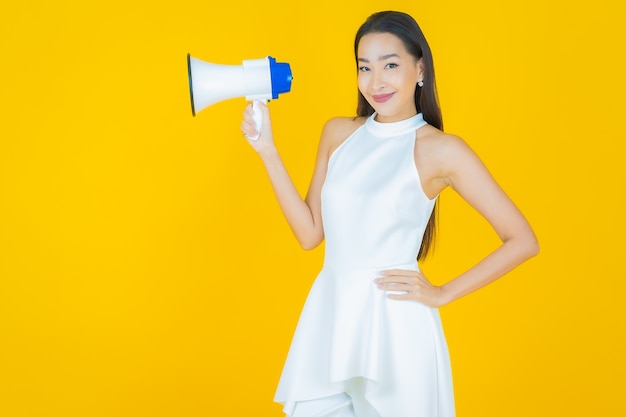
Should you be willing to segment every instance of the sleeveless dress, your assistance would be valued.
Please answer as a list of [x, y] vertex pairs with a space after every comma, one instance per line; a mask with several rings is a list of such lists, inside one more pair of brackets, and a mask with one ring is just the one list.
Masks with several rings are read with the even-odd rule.
[[349, 394], [355, 380], [364, 381], [363, 396], [381, 417], [453, 417], [455, 413], [451, 371], [448, 351], [438, 310], [413, 301], [387, 299], [387, 292], [378, 289], [373, 282], [381, 270], [392, 269], [418, 270], [416, 257], [436, 199], [429, 200], [422, 189], [414, 158], [416, 130], [426, 124], [421, 114], [392, 124], [376, 122], [374, 114], [333, 152], [329, 160], [326, 178], [322, 190], [322, 214], [325, 237], [325, 255], [323, 267], [313, 284], [302, 311], [275, 396], [275, 401], [283, 404], [285, 413], [291, 416], [298, 403], [331, 397], [344, 393]]

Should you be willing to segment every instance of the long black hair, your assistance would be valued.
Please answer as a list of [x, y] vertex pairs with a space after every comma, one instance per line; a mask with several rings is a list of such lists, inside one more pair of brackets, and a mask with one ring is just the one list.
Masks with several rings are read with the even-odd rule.
[[[424, 120], [429, 124], [443, 131], [443, 122], [437, 94], [433, 60], [430, 48], [422, 31], [416, 21], [408, 14], [395, 11], [383, 11], [371, 15], [361, 26], [357, 32], [354, 44], [354, 51], [358, 69], [358, 47], [362, 37], [371, 33], [389, 33], [394, 35], [402, 41], [407, 51], [418, 61], [421, 57], [424, 67], [422, 88], [416, 85], [415, 94], [415, 104], [418, 113], [422, 113]], [[431, 251], [434, 244], [437, 220], [438, 204], [437, 201], [427, 225], [417, 258], [422, 261]], [[358, 95], [357, 116], [371, 116], [375, 111], [359, 90]]]

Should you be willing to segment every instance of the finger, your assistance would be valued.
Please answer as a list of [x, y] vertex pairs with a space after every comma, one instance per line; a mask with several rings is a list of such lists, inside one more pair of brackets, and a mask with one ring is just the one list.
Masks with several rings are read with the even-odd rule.
[[256, 130], [255, 125], [253, 121], [244, 120], [243, 122], [242, 120], [241, 129], [243, 131], [254, 131]]
[[392, 283], [388, 284], [378, 285], [378, 289], [385, 291], [407, 291], [407, 292], [412, 290], [412, 288], [410, 285], [397, 283]]
[[250, 121], [246, 119], [243, 119], [241, 123], [241, 128], [242, 130], [247, 129], [249, 129], [252, 125]]
[[240, 128], [242, 132], [246, 135], [251, 136], [258, 134], [258, 132], [254, 125], [252, 121], [243, 120], [241, 124]]
[[243, 120], [248, 122], [249, 123], [253, 124], [254, 122], [253, 113], [251, 112], [247, 112], [247, 110], [244, 114]]
[[394, 276], [389, 276], [387, 277], [383, 277], [377, 278], [373, 281], [378, 284], [400, 283], [407, 284], [416, 284], [418, 281], [417, 277]]
[[409, 293], [404, 293], [406, 294], [387, 294], [387, 298], [393, 300], [413, 300], [413, 299]]
[[395, 269], [391, 269], [389, 270], [384, 270], [379, 273], [384, 276], [414, 276], [421, 275], [420, 271], [410, 270]]

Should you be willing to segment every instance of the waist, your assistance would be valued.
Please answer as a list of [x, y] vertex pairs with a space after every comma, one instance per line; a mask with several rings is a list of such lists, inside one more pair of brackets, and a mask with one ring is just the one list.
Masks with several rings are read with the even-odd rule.
[[324, 262], [322, 269], [327, 272], [334, 273], [347, 273], [354, 274], [354, 273], [371, 275], [379, 273], [380, 271], [394, 269], [411, 270], [418, 271], [419, 267], [415, 259], [408, 262], [386, 262], [388, 263], [357, 262], [343, 261], [339, 262], [335, 261], [330, 261], [326, 259]]

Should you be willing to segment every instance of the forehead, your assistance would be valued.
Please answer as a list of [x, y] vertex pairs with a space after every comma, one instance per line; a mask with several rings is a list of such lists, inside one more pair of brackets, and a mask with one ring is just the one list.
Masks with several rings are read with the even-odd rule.
[[396, 35], [389, 33], [370, 33], [363, 36], [360, 40], [358, 46], [357, 53], [359, 57], [370, 57], [374, 55], [378, 56], [382, 55], [386, 55], [394, 53], [400, 55], [400, 56], [408, 54], [403, 42]]

